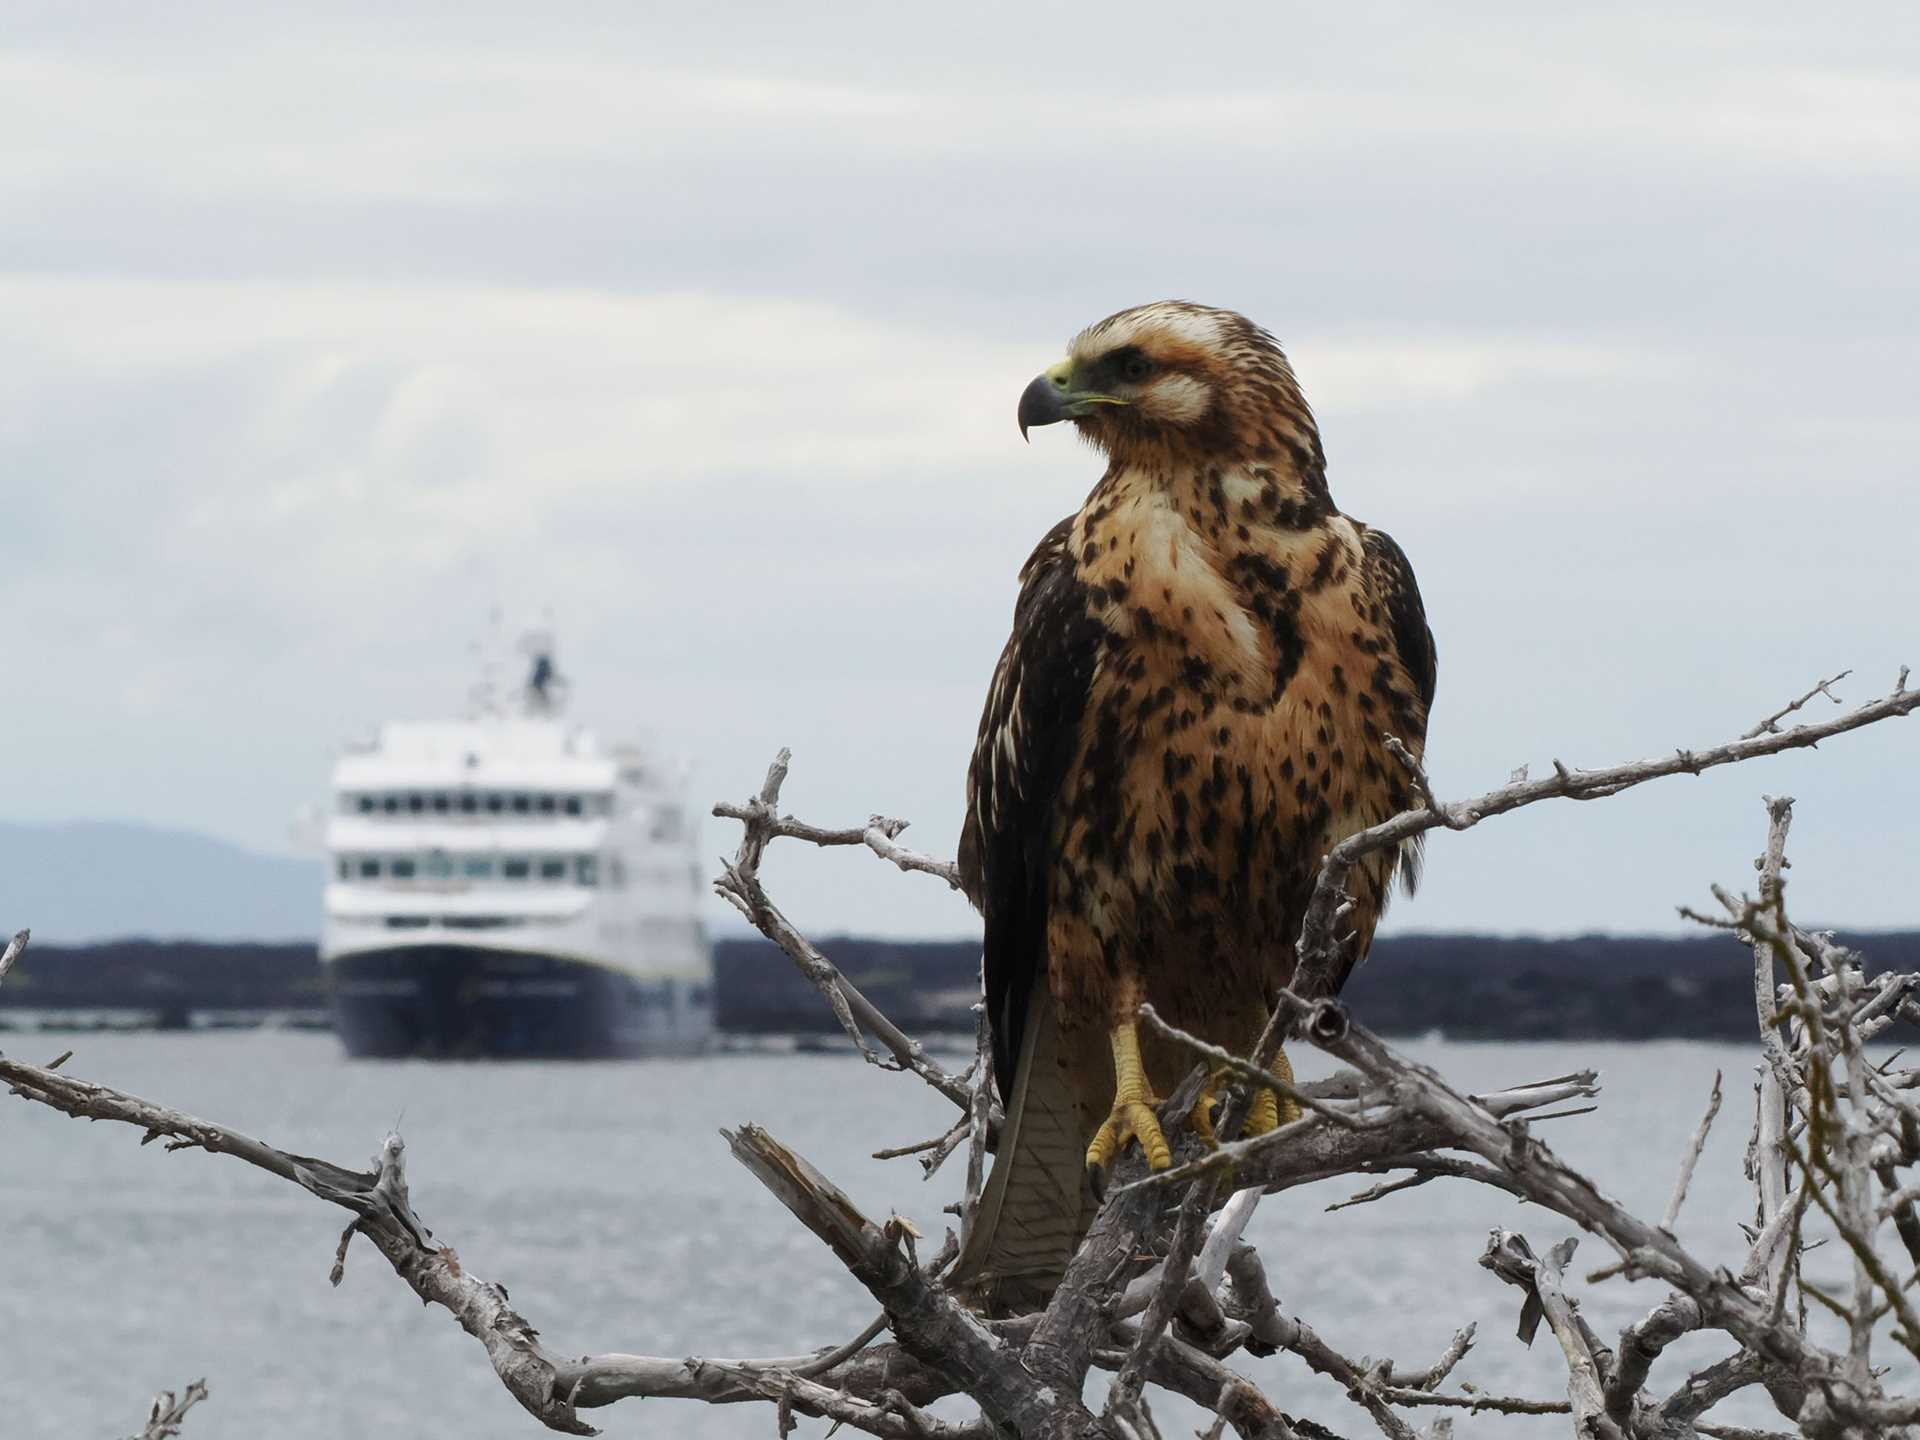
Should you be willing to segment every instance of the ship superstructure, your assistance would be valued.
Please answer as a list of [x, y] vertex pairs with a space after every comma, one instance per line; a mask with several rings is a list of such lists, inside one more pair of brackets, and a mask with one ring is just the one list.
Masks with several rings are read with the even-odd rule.
[[712, 1029], [712, 960], [697, 908], [696, 838], [674, 776], [634, 745], [607, 747], [560, 715], [562, 688], [548, 652], [539, 650], [516, 704], [481, 702], [465, 721], [388, 723], [370, 744], [348, 748], [335, 765], [322, 952], [340, 1036], [354, 1056], [627, 1056], [692, 1053], [704, 1047]]

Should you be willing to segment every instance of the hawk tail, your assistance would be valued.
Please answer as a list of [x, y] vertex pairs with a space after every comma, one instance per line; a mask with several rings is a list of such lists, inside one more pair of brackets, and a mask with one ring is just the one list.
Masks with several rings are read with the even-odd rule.
[[1025, 1021], [1022, 1047], [995, 1162], [953, 1273], [957, 1286], [992, 1314], [1038, 1309], [1050, 1298], [1088, 1226], [1085, 1177], [1086, 1135], [1058, 1059], [1058, 1036], [1053, 1000], [1043, 975], [1035, 983]]

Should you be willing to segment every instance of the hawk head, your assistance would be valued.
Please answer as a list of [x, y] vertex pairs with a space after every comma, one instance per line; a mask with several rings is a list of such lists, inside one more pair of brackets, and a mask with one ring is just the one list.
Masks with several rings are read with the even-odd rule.
[[1317, 428], [1286, 357], [1272, 335], [1237, 313], [1182, 301], [1161, 301], [1120, 312], [1083, 330], [1071, 343], [1067, 357], [1034, 379], [1019, 398], [1018, 419], [1023, 437], [1029, 428], [1071, 419], [1084, 436], [1118, 462], [1168, 459], [1268, 463], [1289, 455], [1306, 471], [1324, 466]]

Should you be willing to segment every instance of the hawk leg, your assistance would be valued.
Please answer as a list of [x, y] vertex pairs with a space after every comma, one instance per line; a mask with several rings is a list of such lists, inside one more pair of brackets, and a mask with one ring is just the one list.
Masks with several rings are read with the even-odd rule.
[[1171, 1164], [1171, 1152], [1153, 1109], [1158, 1100], [1150, 1088], [1140, 1054], [1136, 1021], [1128, 1020], [1113, 1027], [1109, 1039], [1114, 1064], [1115, 1092], [1109, 1116], [1098, 1129], [1086, 1152], [1085, 1162], [1089, 1171], [1100, 1177], [1130, 1139], [1138, 1141], [1151, 1170], [1164, 1170]]

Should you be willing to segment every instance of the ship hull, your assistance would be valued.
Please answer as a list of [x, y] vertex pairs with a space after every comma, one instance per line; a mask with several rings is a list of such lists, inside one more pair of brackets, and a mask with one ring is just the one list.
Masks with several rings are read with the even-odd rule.
[[529, 951], [446, 944], [422, 944], [351, 953], [331, 959], [327, 967], [335, 1025], [349, 1056], [373, 1058], [635, 1058], [697, 1054], [707, 1047], [712, 1031], [710, 985], [682, 978], [645, 978], [576, 958]]

